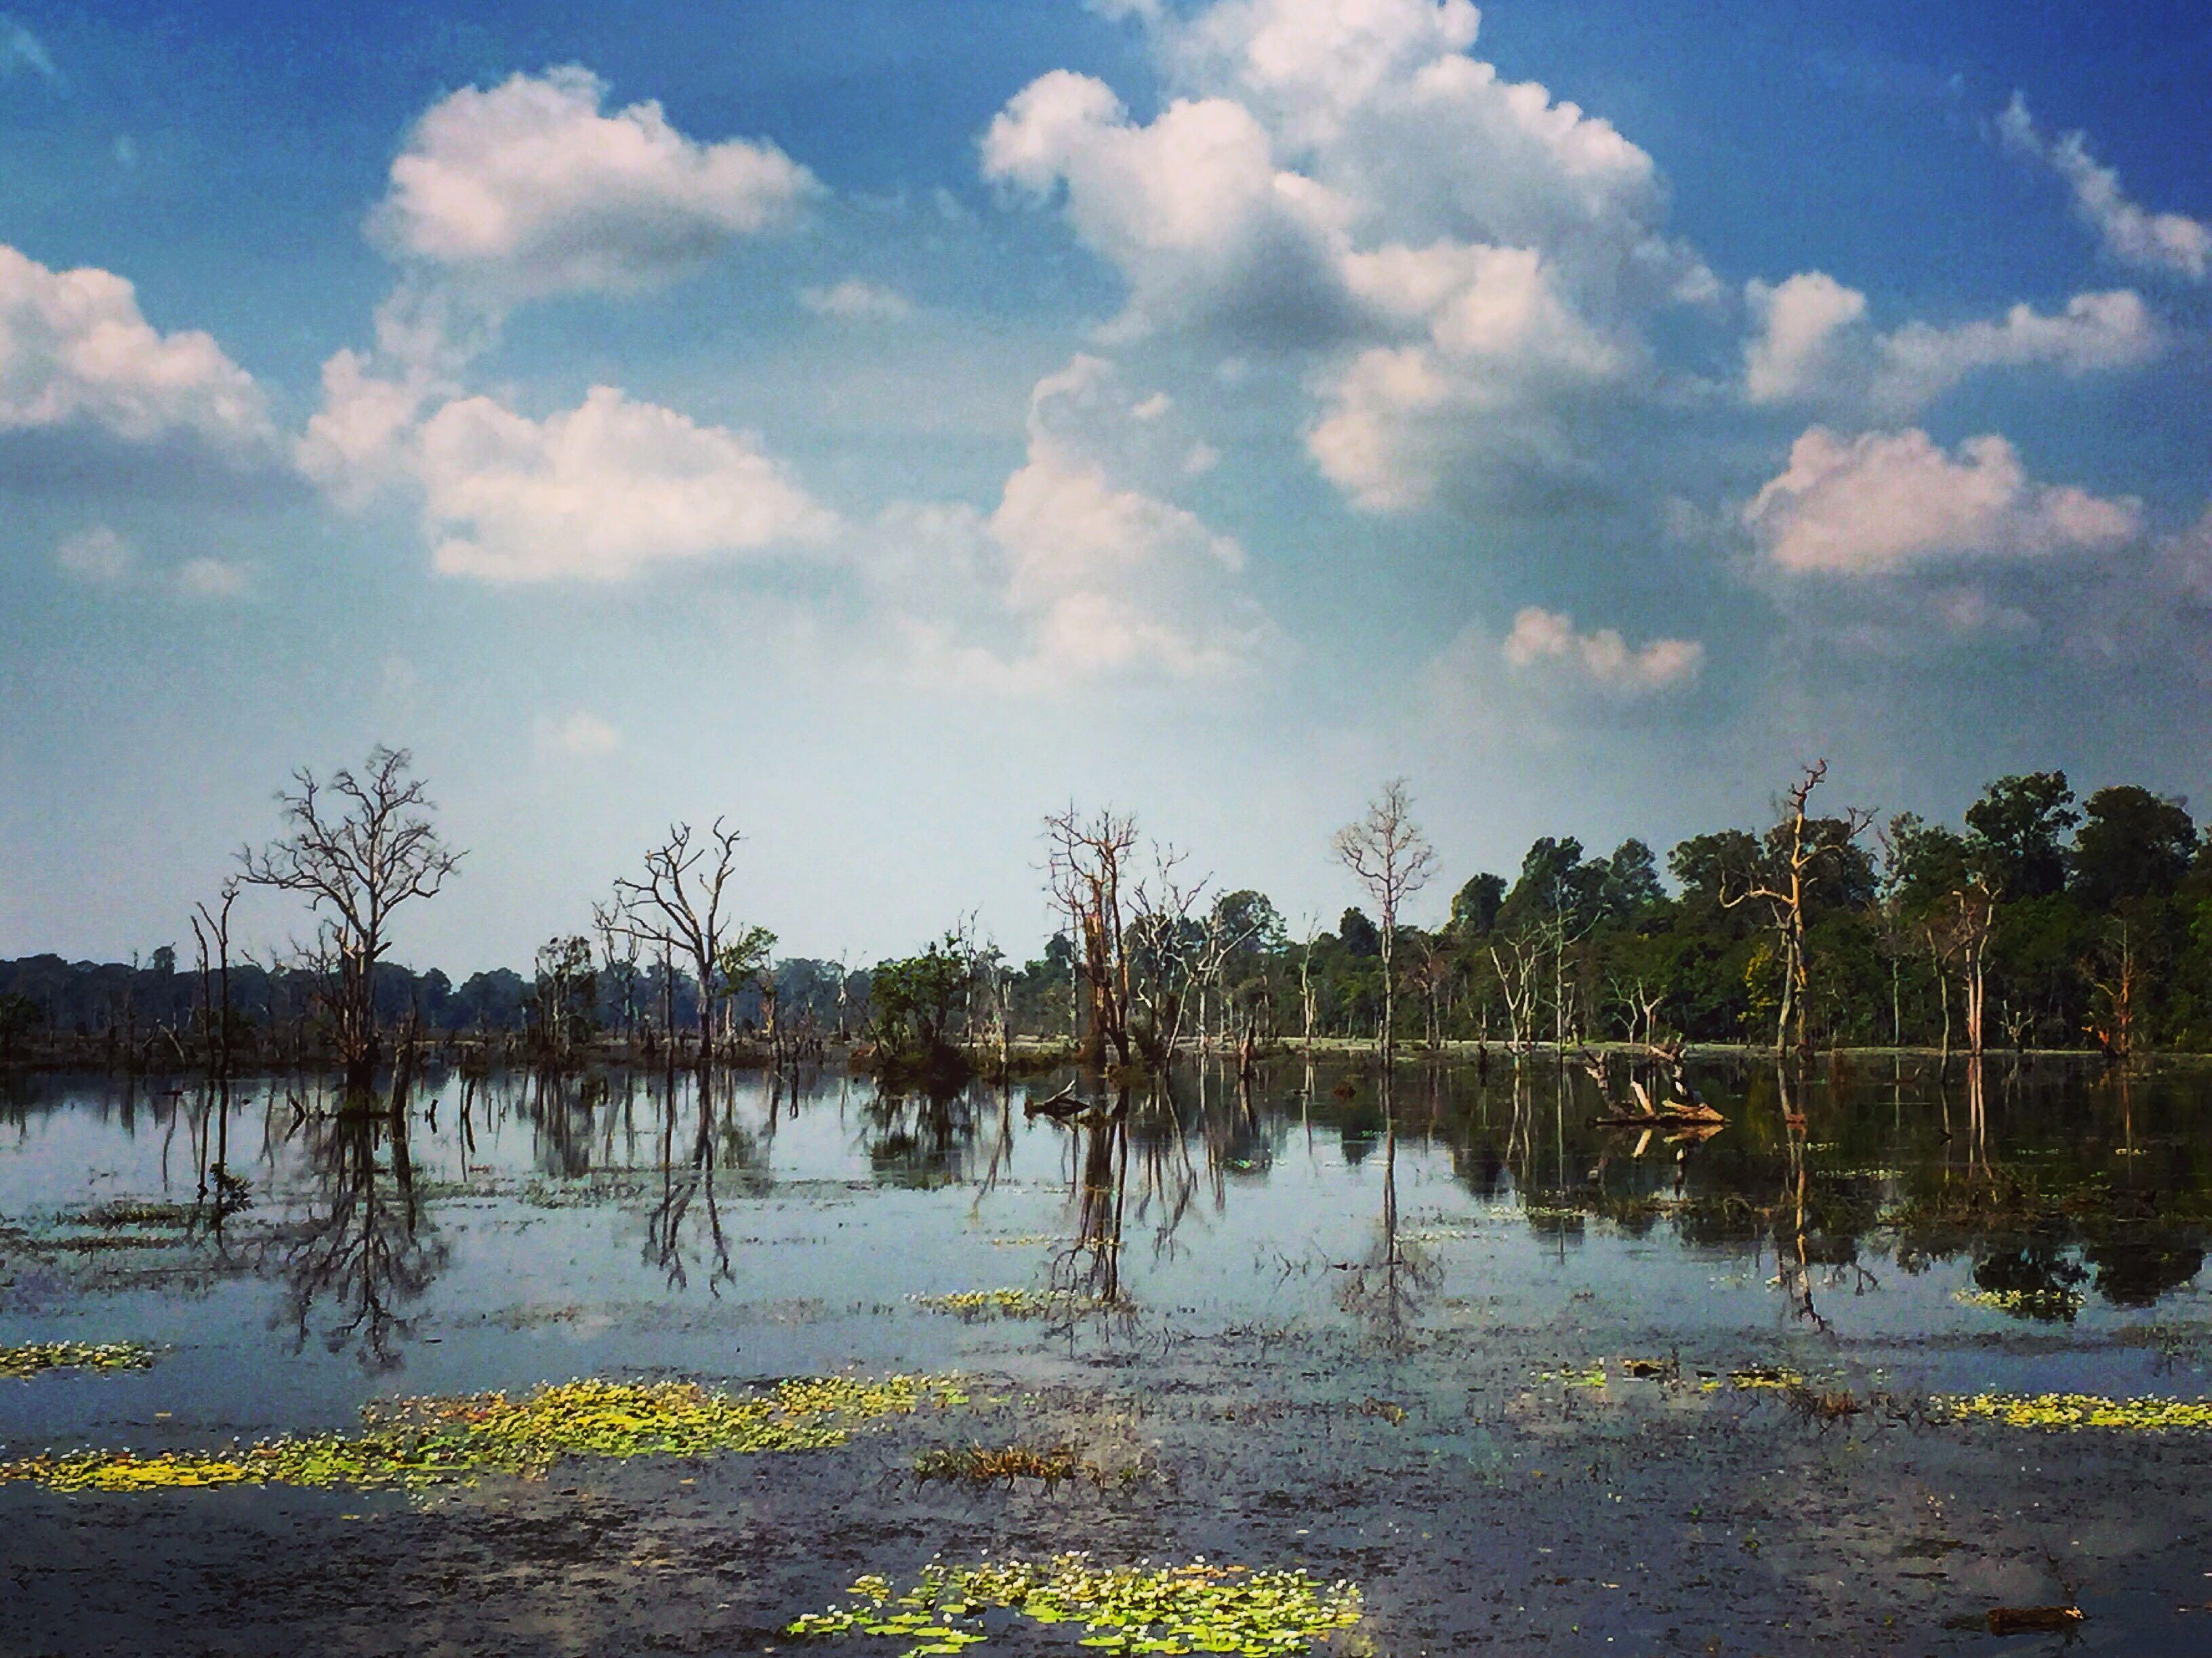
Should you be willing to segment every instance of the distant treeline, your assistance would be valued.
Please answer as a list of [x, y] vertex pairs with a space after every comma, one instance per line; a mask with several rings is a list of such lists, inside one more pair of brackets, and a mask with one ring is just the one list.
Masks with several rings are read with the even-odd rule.
[[[697, 1022], [696, 981], [684, 971], [617, 961], [593, 966], [578, 982], [552, 964], [527, 975], [506, 968], [475, 973], [456, 986], [444, 971], [380, 963], [372, 975], [378, 1023], [389, 1031], [414, 1028], [429, 1038], [498, 1036], [526, 1040], [543, 1025], [557, 999], [572, 1017], [580, 1011], [584, 1033], [611, 1038], [664, 1029], [670, 1012], [679, 1031]], [[203, 981], [197, 969], [180, 966], [175, 946], [164, 944], [131, 964], [70, 962], [50, 954], [0, 962], [0, 1059], [46, 1038], [143, 1050], [160, 1060], [173, 1033], [180, 1046], [192, 1046], [203, 1021]], [[307, 1052], [316, 1052], [315, 1025], [326, 996], [327, 972], [313, 966], [267, 968], [248, 962], [229, 969], [229, 994], [234, 1026], [267, 1046], [270, 1035], [297, 1027]], [[775, 962], [769, 975], [783, 1016], [832, 1033], [837, 1029], [840, 981], [850, 977], [849, 998], [865, 1005], [866, 974], [845, 975], [837, 964], [793, 957]], [[723, 1004], [734, 1034], [760, 1029], [768, 992], [756, 981], [731, 993]]]
[[[2212, 1050], [2212, 850], [2181, 802], [2127, 785], [2076, 798], [2062, 772], [2000, 779], [1951, 827], [1901, 812], [1877, 828], [1865, 813], [1817, 817], [1800, 796], [1771, 829], [1727, 829], [1683, 841], [1662, 861], [1640, 840], [1593, 856], [1572, 836], [1538, 839], [1512, 878], [1480, 872], [1458, 884], [1442, 926], [1395, 928], [1396, 1038], [1407, 1044], [1474, 1039], [1516, 1048], [1595, 1040], [1776, 1043], [1786, 1029], [1808, 1045], [2098, 1048], [2117, 1056], [2154, 1048]], [[1124, 955], [1150, 1029], [1174, 1032], [1169, 1045], [1377, 1037], [1385, 1002], [1382, 931], [1363, 909], [1346, 908], [1332, 930], [1291, 926], [1262, 893], [1209, 889], [1194, 902], [1130, 904]], [[918, 954], [857, 970], [803, 957], [772, 961], [718, 989], [713, 1023], [729, 1041], [923, 1043], [1079, 1039], [1091, 1007], [1084, 957], [1065, 932], [1021, 966], [961, 930]], [[481, 971], [461, 982], [380, 961], [372, 975], [378, 1024], [438, 1037], [478, 1036], [568, 1052], [614, 1042], [646, 1047], [698, 1025], [698, 985], [682, 968], [622, 957], [580, 937], [549, 942], [532, 972]], [[51, 955], [0, 963], [0, 1057], [35, 1057], [60, 1045], [183, 1059], [208, 1023], [203, 980], [165, 945], [136, 965], [70, 963]], [[241, 1053], [309, 1046], [325, 980], [316, 969], [233, 966], [228, 1005]]]

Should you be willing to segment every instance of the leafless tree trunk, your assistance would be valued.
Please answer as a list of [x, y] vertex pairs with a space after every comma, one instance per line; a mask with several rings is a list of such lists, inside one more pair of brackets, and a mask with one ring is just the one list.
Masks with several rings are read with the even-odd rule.
[[1122, 883], [1125, 863], [1137, 844], [1134, 818], [1107, 811], [1085, 819], [1072, 806], [1046, 819], [1049, 883], [1054, 896], [1076, 920], [1091, 1018], [1088, 1048], [1092, 1059], [1103, 1059], [1109, 1048], [1115, 1065], [1127, 1066], [1132, 1058], [1130, 1028], [1131, 981], [1122, 914]]
[[1378, 1046], [1387, 1068], [1395, 1057], [1395, 980], [1393, 962], [1399, 912], [1405, 900], [1425, 886], [1435, 867], [1436, 852], [1410, 817], [1410, 799], [1404, 779], [1389, 780], [1361, 820], [1338, 831], [1332, 842], [1335, 855], [1363, 885], [1378, 909], [1379, 944], [1383, 977], [1383, 1016]]
[[205, 1056], [212, 1075], [227, 1079], [232, 1072], [233, 1023], [230, 994], [230, 914], [240, 891], [240, 882], [234, 877], [222, 883], [216, 906], [212, 911], [204, 901], [197, 903], [190, 919], [198, 950]]
[[240, 854], [245, 883], [305, 896], [314, 911], [336, 966], [338, 985], [335, 1005], [340, 1054], [351, 1081], [365, 1084], [377, 1060], [373, 972], [390, 944], [387, 929], [393, 912], [410, 900], [434, 896], [461, 859], [436, 835], [422, 780], [410, 778], [411, 754], [380, 746], [371, 751], [361, 776], [342, 768], [323, 785], [304, 767], [293, 774], [296, 790], [278, 794], [289, 832], [259, 853], [246, 847]]
[[1994, 929], [1996, 898], [1986, 883], [1978, 879], [1953, 894], [1953, 938], [1962, 964], [1966, 1031], [1969, 1054], [1978, 1058], [1984, 1052], [1985, 972], [1987, 950]]
[[1310, 917], [1300, 953], [1299, 975], [1300, 998], [1303, 1023], [1303, 1045], [1309, 1061], [1311, 1057], [1316, 1007], [1316, 998], [1311, 979], [1312, 956], [1318, 929], [1318, 922]]
[[742, 833], [718, 818], [706, 836], [696, 836], [690, 823], [672, 824], [664, 842], [645, 853], [642, 878], [620, 878], [615, 882], [615, 912], [634, 938], [660, 949], [665, 963], [678, 953], [689, 958], [697, 978], [699, 1057], [702, 1065], [713, 1057], [714, 1010], [722, 990], [722, 959], [729, 921], [723, 902]]
[[636, 977], [641, 941], [637, 934], [627, 926], [622, 905], [618, 902], [592, 905], [592, 922], [606, 973], [618, 977], [623, 1046], [626, 1053], [635, 1044], [636, 1021]]
[[[1840, 848], [1836, 843], [1809, 839], [1808, 800], [1826, 775], [1825, 758], [1808, 768], [1800, 781], [1785, 793], [1782, 828], [1786, 835], [1779, 865], [1767, 872], [1745, 872], [1739, 877], [1745, 884], [1731, 894], [1724, 882], [1719, 902], [1729, 909], [1751, 901], [1762, 901], [1771, 908], [1772, 927], [1783, 940], [1784, 987], [1777, 1025], [1776, 1054], [1786, 1052], [1793, 1022], [1800, 1051], [1809, 1048], [1804, 1018], [1808, 978], [1806, 944], [1808, 881], [1820, 865]], [[1850, 807], [1845, 812], [1844, 845], [1856, 838], [1872, 822], [1873, 813]]]
[[1495, 937], [1488, 950], [1504, 1000], [1512, 1047], [1516, 1056], [1527, 1054], [1532, 1043], [1539, 988], [1536, 974], [1541, 960], [1541, 938], [1499, 934]]

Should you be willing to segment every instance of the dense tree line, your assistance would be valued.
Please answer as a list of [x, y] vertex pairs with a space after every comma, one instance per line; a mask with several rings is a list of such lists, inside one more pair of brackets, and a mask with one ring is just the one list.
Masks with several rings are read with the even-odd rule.
[[[890, 1050], [997, 1048], [1038, 1039], [1088, 1044], [1104, 1059], [1152, 1058], [1194, 1042], [1222, 1048], [1315, 1037], [1380, 1041], [1387, 1007], [1401, 1045], [1474, 1040], [1515, 1048], [1601, 1040], [1943, 1048], [2094, 1047], [2118, 1056], [2153, 1048], [2212, 1049], [2212, 849], [2181, 803], [2129, 785], [2077, 798], [2063, 772], [2002, 777], [1950, 826], [1900, 812], [1878, 826], [1863, 811], [1826, 817], [1814, 803], [1822, 768], [1788, 793], [1776, 823], [1696, 835], [1661, 858], [1638, 839], [1594, 855], [1571, 835], [1539, 838], [1510, 878], [1483, 872], [1461, 882], [1434, 929], [1347, 908], [1332, 928], [1294, 927], [1256, 890], [1213, 891], [1171, 857], [1139, 878], [1133, 820], [1055, 818], [1051, 831], [1091, 859], [1055, 895], [1073, 901], [1070, 926], [1019, 967], [968, 928], [871, 969], [772, 954], [773, 936], [757, 927], [711, 928], [690, 942], [713, 986], [708, 1001], [672, 938], [633, 921], [548, 941], [527, 973], [501, 968], [453, 981], [374, 957], [359, 973], [368, 1026], [564, 1054], [616, 1044], [635, 1050], [690, 1030], [731, 1043], [859, 1042]], [[220, 1018], [209, 974], [165, 944], [128, 966], [35, 957], [0, 963], [0, 1059], [95, 1049], [148, 1062], [205, 1055], [224, 1017], [246, 1056], [330, 1053], [331, 963], [231, 963]], [[1403, 817], [1403, 791], [1383, 798]]]
[[[1990, 786], [1954, 827], [1900, 812], [1877, 828], [1863, 811], [1823, 817], [1810, 799], [1824, 774], [1815, 768], [1768, 829], [1727, 829], [1688, 838], [1662, 859], [1638, 839], [1593, 856], [1575, 837], [1540, 837], [1512, 878], [1479, 872], [1459, 884], [1440, 927], [1395, 926], [1395, 1035], [1401, 1042], [1481, 1040], [1510, 1047], [1600, 1040], [1989, 1048], [2093, 1047], [2117, 1055], [2154, 1047], [2212, 1049], [2212, 841], [2200, 836], [2183, 803], [2134, 786], [2107, 786], [2078, 800], [2063, 772], [2008, 776]], [[1219, 957], [1189, 992], [1208, 1004], [1189, 1030], [1223, 1045], [1248, 1017], [1276, 1038], [1378, 1038], [1387, 999], [1382, 929], [1361, 908], [1346, 908], [1333, 930], [1298, 937], [1263, 895], [1239, 890], [1177, 920], [1188, 957]], [[1073, 1031], [1079, 964], [1064, 937], [1013, 978], [1013, 1017], [1019, 1028]]]

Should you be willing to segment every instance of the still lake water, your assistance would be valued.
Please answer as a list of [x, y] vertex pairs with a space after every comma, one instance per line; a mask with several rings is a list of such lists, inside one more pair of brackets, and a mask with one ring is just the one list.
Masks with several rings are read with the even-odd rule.
[[[1822, 1069], [1784, 1093], [1769, 1066], [1706, 1066], [1697, 1079], [1730, 1123], [1699, 1145], [1594, 1128], [1601, 1101], [1578, 1072], [1401, 1066], [1386, 1102], [1371, 1070], [1276, 1060], [1249, 1089], [1202, 1066], [1133, 1102], [1125, 1120], [1063, 1126], [1022, 1109], [1065, 1079], [899, 1097], [836, 1071], [720, 1077], [704, 1106], [690, 1075], [428, 1077], [404, 1113], [343, 1116], [314, 1083], [283, 1077], [234, 1084], [228, 1100], [97, 1078], [32, 1077], [0, 1101], [0, 1342], [136, 1339], [166, 1350], [149, 1371], [0, 1382], [0, 1457], [83, 1444], [148, 1450], [349, 1425], [370, 1399], [668, 1374], [743, 1382], [843, 1369], [962, 1370], [1048, 1398], [1085, 1388], [1152, 1406], [1146, 1448], [1190, 1473], [1142, 1515], [1084, 1521], [1086, 1538], [1129, 1533], [1157, 1550], [1289, 1548], [1328, 1570], [1364, 1568], [1379, 1650], [1920, 1650], [2000, 1644], [1971, 1624], [1989, 1606], [2081, 1599], [2092, 1650], [2212, 1651], [2212, 1584], [2194, 1540], [2212, 1524], [2212, 1437], [1980, 1433], [1848, 1424], [1830, 1432], [1697, 1388], [1697, 1373], [1772, 1364], [1871, 1397], [1982, 1392], [2212, 1395], [2212, 1303], [2201, 1268], [2212, 1210], [2212, 1072], [2118, 1076], [2050, 1062], [1966, 1067], [1880, 1058]], [[76, 1499], [0, 1486], [0, 1520], [40, 1637], [0, 1635], [0, 1651], [144, 1649], [144, 1627], [82, 1622], [82, 1583], [27, 1567], [39, 1533], [163, 1555], [161, 1525], [132, 1544], [133, 1514], [315, 1527], [333, 1506], [302, 1493]], [[1685, 1564], [1632, 1608], [1605, 1572], [1613, 1553], [1704, 1555], [1498, 1473], [1587, 1455], [1591, 1483], [1620, 1507], [1668, 1503], [1702, 1528], [1735, 1503], [1726, 1578], [1698, 1591]], [[1380, 1398], [1411, 1403], [1411, 1427], [1360, 1452], [1361, 1479], [1318, 1483], [1313, 1449], [1221, 1434], [1245, 1402], [1322, 1412]], [[274, 1613], [233, 1600], [179, 1606], [176, 1649], [264, 1650]], [[751, 1650], [823, 1592], [798, 1562], [750, 1584], [757, 1616], [700, 1649]], [[916, 1298], [1006, 1287], [1073, 1297], [1047, 1318], [960, 1320]], [[1923, 1479], [1931, 1501], [1977, 1508], [1982, 1529], [1885, 1510], [1902, 1480]], [[574, 1620], [516, 1650], [614, 1651], [635, 1632]], [[1000, 1545], [1061, 1529], [1022, 1497], [982, 1529]], [[250, 1201], [213, 1226], [207, 1168], [222, 1152]], [[411, 1649], [507, 1650], [507, 1639], [449, 1622]], [[1683, 1382], [1637, 1391], [1620, 1372], [1629, 1357], [1679, 1364]], [[1423, 1555], [1448, 1526], [1491, 1540], [1468, 1561]], [[1570, 1537], [1599, 1554], [1534, 1598]], [[1851, 1548], [1871, 1550], [1831, 1593], [1805, 1587]], [[343, 1622], [307, 1631], [333, 1647], [386, 1648]], [[1780, 1504], [1765, 1483], [1784, 1473], [1828, 1497]], [[1425, 1542], [1373, 1560], [1371, 1538], [1413, 1530]], [[918, 1518], [896, 1565], [941, 1542]], [[397, 1514], [405, 1499], [353, 1496], [343, 1507]], [[1605, 1388], [1561, 1385], [1608, 1363]]]

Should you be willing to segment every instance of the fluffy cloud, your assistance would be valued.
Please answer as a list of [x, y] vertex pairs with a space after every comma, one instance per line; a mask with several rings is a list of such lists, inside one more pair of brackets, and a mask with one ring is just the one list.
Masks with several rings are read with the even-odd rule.
[[1881, 335], [1868, 326], [1866, 296], [1820, 272], [1806, 272], [1772, 287], [1753, 279], [1745, 290], [1755, 327], [1745, 347], [1744, 394], [1752, 404], [1810, 402], [1841, 406], [1863, 404], [1892, 416], [1921, 409], [1972, 374], [1990, 369], [2045, 367], [2074, 376], [2136, 367], [2153, 360], [2167, 347], [2168, 334], [2136, 293], [2128, 289], [2078, 294], [2057, 314], [2043, 314], [2022, 302], [1998, 319], [1941, 326], [1914, 321]]
[[621, 580], [656, 565], [822, 540], [836, 529], [835, 517], [811, 500], [750, 434], [700, 424], [670, 409], [631, 400], [615, 387], [593, 387], [579, 407], [536, 422], [481, 395], [447, 402], [422, 423], [412, 462], [441, 572], [497, 583]]
[[292, 448], [295, 466], [342, 505], [358, 511], [381, 492], [409, 481], [414, 467], [418, 423], [426, 407], [463, 394], [459, 377], [465, 366], [491, 345], [499, 332], [499, 317], [447, 290], [404, 282], [377, 308], [374, 350], [341, 349], [326, 361], [321, 372], [322, 403]]
[[189, 559], [178, 567], [173, 578], [178, 592], [188, 598], [207, 601], [225, 600], [242, 597], [249, 587], [250, 573], [245, 565], [204, 556]]
[[1069, 218], [1079, 238], [1121, 269], [1133, 290], [1123, 334], [1171, 325], [1215, 325], [1276, 342], [1334, 331], [1342, 325], [1344, 297], [1334, 266], [1341, 233], [1352, 209], [1311, 180], [1273, 165], [1268, 133], [1243, 106], [1225, 99], [1179, 100], [1147, 126], [1137, 126], [1110, 88], [1091, 77], [1055, 70], [1024, 88], [994, 120], [982, 143], [985, 177], [1043, 197], [1064, 182]]
[[1678, 638], [1656, 638], [1638, 647], [1631, 647], [1619, 631], [1609, 628], [1577, 634], [1569, 615], [1530, 606], [1519, 611], [1500, 651], [1505, 663], [1516, 671], [1552, 671], [1609, 693], [1622, 695], [1647, 694], [1678, 686], [1697, 677], [1706, 654], [1702, 642]]
[[1140, 125], [1103, 82], [1063, 70], [1043, 76], [1008, 102], [983, 140], [985, 176], [1044, 202], [1060, 197], [1076, 236], [1122, 273], [1130, 292], [1118, 333], [1194, 328], [1261, 349], [1302, 347], [1328, 354], [1311, 380], [1320, 405], [1308, 429], [1312, 459], [1362, 507], [1394, 512], [1421, 504], [1447, 473], [1540, 464], [1572, 451], [1565, 427], [1594, 386], [1617, 385], [1644, 360], [1634, 323], [1650, 307], [1712, 296], [1711, 273], [1658, 229], [1665, 204], [1650, 157], [1604, 121], [1469, 56], [1479, 19], [1466, 0], [1224, 0], [1188, 16], [1149, 3], [1116, 8], [1145, 23], [1173, 97], [1152, 120]]
[[1837, 351], [1838, 338], [1863, 319], [1867, 307], [1866, 296], [1820, 271], [1801, 272], [1772, 287], [1754, 278], [1746, 285], [1746, 298], [1756, 327], [1745, 349], [1745, 394], [1755, 404], [1800, 398], [1820, 386]]
[[190, 601], [221, 601], [243, 597], [251, 585], [252, 569], [244, 564], [204, 556], [191, 557], [171, 568], [149, 572], [137, 544], [106, 525], [94, 525], [65, 537], [54, 550], [57, 567], [74, 580], [112, 593], [130, 590], [161, 593]]
[[127, 585], [136, 575], [139, 557], [135, 545], [106, 525], [96, 525], [64, 537], [54, 552], [58, 567], [71, 577], [94, 586], [113, 589]]
[[1135, 397], [1110, 361], [1082, 354], [1036, 385], [1030, 399], [1028, 452], [988, 515], [955, 506], [900, 506], [876, 527], [880, 547], [868, 567], [884, 597], [908, 612], [907, 630], [926, 673], [998, 691], [1026, 695], [1104, 675], [1221, 680], [1244, 673], [1274, 636], [1266, 617], [1233, 581], [1245, 562], [1241, 545], [1160, 494], [1188, 471], [1191, 449], [1164, 397]]
[[2021, 93], [2017, 91], [1997, 122], [2000, 136], [2008, 148], [2040, 161], [2069, 185], [2078, 217], [2097, 232], [2106, 252], [2117, 260], [2137, 267], [2203, 282], [2212, 270], [2212, 226], [2179, 213], [2149, 211], [2125, 195], [2116, 169], [2099, 163], [2088, 151], [2086, 134], [2077, 130], [2052, 140], [2038, 130]]
[[911, 316], [915, 308], [910, 299], [897, 290], [856, 278], [847, 278], [831, 285], [801, 288], [799, 296], [802, 307], [815, 314], [847, 321], [866, 322], [896, 322]]
[[2012, 445], [1994, 434], [1969, 439], [1951, 456], [1919, 428], [1869, 433], [1848, 439], [1814, 426], [1796, 440], [1787, 469], [1761, 489], [1743, 515], [1766, 557], [1784, 571], [1846, 576], [1879, 576], [1966, 556], [2028, 557], [2062, 551], [2108, 549], [2133, 538], [2142, 527], [2139, 502], [2100, 498], [2075, 488], [2039, 484], [2029, 479]]
[[1881, 363], [1873, 387], [1876, 403], [1893, 410], [1920, 407], [1974, 372], [1993, 367], [2045, 365], [2073, 375], [2139, 367], [2163, 351], [2166, 332], [2130, 289], [2077, 295], [2058, 315], [2042, 315], [2024, 303], [2014, 306], [2000, 322], [1975, 321], [1945, 328], [1912, 322], [1885, 336], [1881, 342]]
[[1321, 471], [1363, 509], [1385, 513], [1409, 510], [1428, 501], [1453, 471], [1473, 465], [1495, 477], [1532, 471], [1554, 475], [1583, 468], [1563, 420], [1580, 397], [1619, 380], [1634, 353], [1589, 326], [1563, 299], [1552, 269], [1531, 250], [1437, 244], [1420, 250], [1389, 248], [1346, 259], [1353, 291], [1380, 312], [1421, 318], [1428, 337], [1415, 344], [1371, 347], [1316, 380], [1322, 406], [1306, 434], [1307, 449]]
[[259, 388], [206, 333], [196, 331], [162, 334], [145, 321], [129, 280], [96, 267], [54, 271], [9, 247], [0, 246], [0, 430], [88, 423], [129, 441], [149, 441], [188, 434], [238, 457], [261, 451], [274, 437]]
[[533, 724], [534, 742], [541, 753], [578, 758], [594, 758], [611, 754], [621, 747], [621, 732], [609, 722], [587, 710], [577, 709], [560, 717], [541, 716]]
[[517, 74], [493, 89], [462, 88], [426, 111], [391, 169], [389, 194], [372, 216], [372, 231], [392, 252], [447, 269], [500, 295], [516, 298], [575, 289], [625, 292], [654, 288], [696, 266], [732, 239], [777, 226], [816, 185], [812, 175], [772, 144], [733, 139], [707, 145], [687, 137], [672, 126], [656, 101], [602, 112], [606, 85], [582, 67], [567, 66], [535, 76]]
[[325, 363], [321, 374], [323, 402], [293, 447], [295, 461], [301, 472], [343, 505], [357, 509], [407, 474], [416, 424], [432, 388], [427, 377], [416, 373], [391, 377], [376, 374], [367, 354], [342, 349]]

